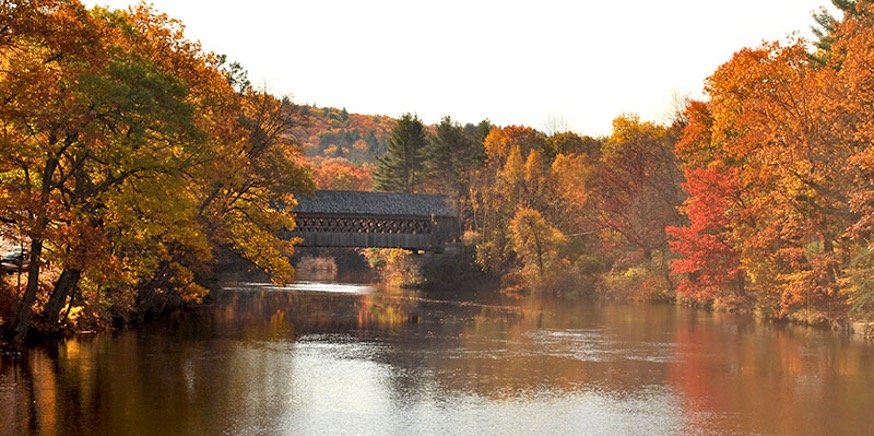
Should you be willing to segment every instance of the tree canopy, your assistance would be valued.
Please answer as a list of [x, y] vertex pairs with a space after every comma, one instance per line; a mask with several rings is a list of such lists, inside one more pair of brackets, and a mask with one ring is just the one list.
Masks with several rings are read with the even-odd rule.
[[[290, 212], [275, 206], [278, 199], [293, 205], [291, 192], [309, 188], [309, 175], [296, 163], [297, 148], [282, 135], [288, 120], [283, 116], [282, 103], [268, 94], [231, 86], [236, 68], [224, 69], [223, 58], [201, 51], [200, 46], [184, 38], [181, 24], [143, 5], [124, 11], [84, 8], [78, 1], [23, 1], [3, 2], [5, 21], [0, 46], [0, 91], [5, 96], [0, 109], [0, 217], [4, 236], [28, 240], [30, 261], [26, 284], [12, 328], [19, 339], [27, 336], [34, 308], [38, 311], [40, 326], [49, 333], [57, 327], [62, 306], [77, 303], [94, 312], [110, 307], [107, 317], [125, 318], [147, 312], [174, 299], [199, 301], [207, 291], [197, 279], [221, 249], [235, 249], [281, 280], [289, 280], [293, 271], [281, 253], [291, 253], [291, 244], [277, 237], [280, 227], [294, 227]], [[51, 287], [41, 288], [42, 274], [58, 271]]]

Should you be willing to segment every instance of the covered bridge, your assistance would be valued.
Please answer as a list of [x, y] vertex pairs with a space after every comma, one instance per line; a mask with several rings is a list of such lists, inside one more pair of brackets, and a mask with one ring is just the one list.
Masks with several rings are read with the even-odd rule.
[[399, 248], [440, 252], [445, 244], [458, 238], [459, 226], [456, 213], [447, 196], [437, 195], [352, 191], [322, 191], [314, 191], [313, 196], [298, 196], [298, 207], [293, 210], [296, 216], [297, 228], [287, 236], [303, 238], [299, 246], [312, 247], [364, 247]]

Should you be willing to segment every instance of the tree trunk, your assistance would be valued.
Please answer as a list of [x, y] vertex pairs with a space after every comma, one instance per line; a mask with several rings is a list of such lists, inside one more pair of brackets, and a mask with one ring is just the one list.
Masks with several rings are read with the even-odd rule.
[[40, 261], [43, 245], [42, 240], [32, 240], [30, 250], [30, 261], [28, 269], [28, 280], [26, 289], [21, 301], [13, 323], [14, 327], [15, 340], [20, 342], [25, 340], [30, 327], [30, 323], [32, 312], [32, 307], [35, 301], [39, 283]]
[[156, 289], [168, 283], [170, 271], [170, 262], [163, 261], [149, 281], [140, 284], [137, 288], [137, 293], [135, 301], [135, 306], [136, 314], [140, 322], [144, 319], [147, 313], [154, 308], [157, 294]]
[[[28, 269], [28, 279], [27, 286], [13, 321], [15, 340], [21, 342], [25, 340], [29, 329], [32, 313], [32, 307], [36, 299], [39, 284], [40, 268], [44, 240], [43, 232], [49, 224], [46, 207], [49, 203], [50, 194], [54, 187], [53, 177], [58, 165], [58, 160], [56, 156], [50, 156], [46, 162], [42, 177], [42, 185], [40, 199], [43, 207], [36, 215], [36, 226], [31, 231], [30, 263]], [[49, 139], [49, 143], [54, 144], [56, 140], [53, 132]], [[32, 236], [39, 235], [39, 237]]]
[[63, 270], [55, 284], [53, 292], [45, 308], [43, 313], [46, 320], [51, 326], [56, 326], [58, 322], [58, 317], [68, 297], [71, 295], [78, 284], [81, 276], [81, 271], [67, 268]]
[[532, 232], [537, 252], [537, 257], [539, 278], [542, 280], [544, 276], [543, 248], [540, 239], [538, 232], [533, 223], [529, 222], [529, 228]]

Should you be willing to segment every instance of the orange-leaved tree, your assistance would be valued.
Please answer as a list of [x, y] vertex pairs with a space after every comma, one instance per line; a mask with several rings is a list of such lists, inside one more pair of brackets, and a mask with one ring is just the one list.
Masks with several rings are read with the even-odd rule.
[[678, 128], [642, 121], [635, 115], [625, 115], [614, 120], [612, 134], [604, 143], [592, 185], [592, 203], [598, 215], [596, 221], [600, 229], [602, 242], [609, 251], [614, 262], [613, 271], [618, 276], [624, 275], [625, 270], [633, 267], [645, 272], [647, 279], [660, 294], [667, 292], [672, 285], [669, 274], [669, 250], [665, 227], [679, 225], [683, 221], [677, 210], [685, 197], [680, 185], [684, 179], [673, 150], [678, 136]]
[[[868, 272], [866, 257], [871, 245], [870, 204], [872, 182], [869, 159], [874, 130], [871, 123], [872, 113], [871, 61], [874, 57], [874, 23], [871, 2], [862, 1], [831, 30], [829, 54], [812, 63], [804, 41], [792, 41], [788, 44], [768, 43], [758, 48], [741, 50], [707, 80], [708, 103], [694, 103], [689, 107], [690, 123], [678, 148], [689, 178], [687, 189], [690, 195], [685, 210], [692, 224], [672, 230], [675, 248], [684, 258], [675, 263], [675, 270], [688, 275], [687, 286], [703, 285], [702, 276], [718, 272], [720, 277], [702, 296], [711, 299], [717, 287], [738, 289], [739, 279], [763, 310], [778, 316], [793, 316], [813, 320], [810, 316], [837, 308], [847, 294], [858, 294], [869, 288], [860, 277]], [[717, 237], [719, 244], [693, 243], [696, 235], [704, 239]], [[731, 260], [721, 271], [713, 268], [720, 258]]]

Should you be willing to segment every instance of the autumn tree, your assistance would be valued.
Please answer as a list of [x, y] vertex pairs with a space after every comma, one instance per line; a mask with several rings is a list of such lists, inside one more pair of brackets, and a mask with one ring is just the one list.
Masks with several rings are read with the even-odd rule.
[[[870, 123], [874, 116], [874, 89], [870, 85], [874, 75], [871, 68], [871, 61], [874, 57], [874, 5], [869, 1], [857, 1], [854, 15], [846, 16], [835, 33], [833, 62], [841, 69], [831, 68], [835, 72], [821, 73], [835, 76], [823, 81], [829, 88], [830, 92], [824, 101], [827, 105], [831, 131], [841, 133], [836, 139], [842, 144], [839, 163], [846, 165], [839, 181], [846, 183], [840, 185], [846, 192], [850, 214], [842, 214], [840, 222], [848, 224], [844, 232], [837, 240], [835, 251], [843, 249], [849, 252], [843, 263], [842, 285], [849, 284], [840, 291], [848, 295], [853, 305], [854, 315], [866, 318], [871, 318], [874, 296], [874, 288], [870, 283], [872, 259], [871, 253], [874, 246], [874, 146], [874, 126]], [[848, 172], [853, 175], [851, 179], [844, 178]]]
[[535, 284], [544, 283], [544, 278], [550, 273], [560, 273], [558, 266], [559, 254], [565, 241], [565, 236], [558, 230], [553, 227], [535, 210], [525, 207], [521, 207], [510, 221], [508, 229], [512, 246], [522, 262], [526, 274], [530, 276], [528, 282]]
[[372, 166], [358, 166], [343, 158], [326, 158], [319, 161], [313, 170], [313, 175], [317, 189], [366, 191], [371, 190], [373, 186]]
[[[200, 53], [198, 45], [187, 56], [194, 61], [192, 67], [177, 73], [185, 78], [194, 99], [196, 114], [207, 135], [207, 155], [190, 170], [189, 191], [194, 194], [197, 207], [196, 219], [199, 227], [208, 237], [210, 254], [223, 250], [235, 251], [269, 274], [277, 282], [284, 283], [292, 280], [293, 270], [287, 259], [292, 252], [292, 241], [283, 240], [279, 235], [283, 229], [291, 229], [295, 226], [291, 209], [295, 204], [292, 192], [305, 192], [312, 189], [309, 172], [302, 163], [300, 148], [286, 132], [291, 125], [294, 106], [288, 98], [278, 99], [264, 92], [244, 87], [235, 89], [227, 85], [235, 70], [222, 69], [222, 59]], [[180, 280], [180, 276], [199, 277], [189, 271], [210, 274], [211, 257], [195, 256], [177, 249], [175, 253], [161, 262], [154, 275], [138, 286], [137, 305], [139, 314], [177, 294], [178, 283], [183, 283], [183, 292], [190, 280]], [[156, 56], [168, 49], [159, 41], [183, 37], [171, 20], [146, 8], [141, 7], [133, 11], [132, 20], [144, 29], [142, 35], [154, 46], [147, 46], [146, 50], [153, 50]], [[167, 68], [182, 63], [178, 59]]]
[[477, 249], [478, 262], [488, 269], [523, 278], [521, 285], [529, 289], [578, 292], [594, 281], [594, 276], [600, 268], [593, 255], [596, 251], [594, 217], [592, 213], [592, 181], [596, 166], [589, 154], [574, 146], [565, 149], [551, 148], [551, 144], [569, 144], [579, 138], [572, 134], [563, 133], [547, 137], [529, 128], [511, 126], [506, 128], [493, 128], [485, 142], [487, 154], [486, 164], [478, 172], [476, 190], [482, 211]]
[[487, 270], [501, 271], [512, 261], [514, 254], [510, 248], [507, 230], [508, 223], [518, 208], [527, 205], [519, 203], [525, 189], [525, 161], [532, 151], [546, 149], [545, 137], [531, 128], [515, 126], [502, 128], [494, 127], [484, 141], [486, 156], [485, 164], [476, 172], [471, 194], [477, 213], [476, 227], [482, 239], [477, 246], [478, 260]]
[[607, 241], [613, 241], [615, 256], [627, 262], [654, 261], [667, 273], [668, 244], [664, 229], [668, 226], [679, 224], [682, 219], [677, 210], [684, 197], [680, 184], [683, 180], [673, 149], [678, 135], [674, 129], [642, 121], [637, 116], [625, 116], [614, 119], [612, 135], [603, 143], [601, 156], [593, 186], [596, 204], [600, 215], [599, 224], [606, 232]]
[[389, 140], [387, 153], [379, 158], [377, 170], [374, 176], [377, 189], [383, 191], [412, 193], [421, 191], [425, 170], [425, 159], [427, 140], [425, 126], [417, 116], [406, 112], [397, 122], [392, 132]]
[[741, 205], [741, 195], [735, 170], [719, 164], [703, 168], [687, 169], [684, 188], [689, 196], [681, 209], [691, 222], [684, 226], [668, 226], [667, 233], [671, 238], [670, 244], [672, 251], [681, 257], [672, 261], [672, 272], [681, 278], [677, 290], [680, 295], [689, 297], [698, 302], [716, 302], [722, 305], [734, 304], [737, 299], [744, 297], [744, 279], [740, 256], [732, 230], [732, 223], [739, 218], [734, 215]]
[[867, 253], [870, 246], [870, 204], [872, 180], [868, 164], [873, 136], [870, 128], [872, 93], [870, 86], [874, 35], [870, 2], [841, 2], [844, 19], [827, 21], [827, 46], [828, 52], [821, 63], [810, 63], [805, 41], [792, 41], [788, 44], [768, 43], [754, 49], [742, 49], [707, 80], [708, 103], [693, 103], [689, 108], [690, 122], [677, 149], [689, 178], [686, 187], [690, 195], [684, 210], [692, 223], [672, 231], [675, 249], [682, 255], [674, 270], [686, 275], [687, 289], [705, 298], [740, 291], [751, 297], [765, 313], [807, 320], [821, 319], [835, 307], [841, 307], [846, 296], [864, 307], [870, 287], [860, 276], [868, 271]]
[[23, 22], [11, 23], [10, 43], [4, 50], [5, 73], [0, 84], [7, 99], [0, 115], [4, 129], [5, 198], [2, 207], [5, 216], [16, 216], [20, 230], [30, 241], [31, 260], [27, 286], [14, 322], [15, 333], [20, 337], [26, 336], [40, 278], [41, 258], [49, 254], [43, 251], [48, 246], [63, 269], [54, 289], [66, 293], [75, 286], [85, 269], [113, 261], [106, 255], [111, 252], [104, 226], [108, 213], [107, 204], [128, 183], [182, 170], [187, 160], [201, 153], [203, 135], [195, 124], [191, 108], [186, 101], [186, 88], [180, 80], [134, 50], [121, 30], [112, 26], [111, 14], [99, 9], [89, 12], [77, 3], [42, 4], [29, 26]]
[[596, 199], [593, 195], [593, 188], [597, 171], [597, 160], [591, 159], [587, 153], [572, 153], [568, 154], [560, 153], [550, 167], [550, 175], [553, 185], [552, 192], [553, 204], [556, 210], [550, 214], [553, 219], [553, 224], [565, 233], [578, 235], [577, 239], [597, 233], [597, 227], [598, 216], [593, 206]]
[[[45, 1], [30, 10], [31, 2], [20, 3], [28, 13], [5, 23], [3, 44], [0, 48], [0, 87], [6, 99], [0, 110], [3, 146], [0, 155], [0, 215], [30, 242], [31, 260], [27, 283], [12, 328], [19, 339], [28, 335], [33, 308], [37, 308], [45, 330], [56, 329], [60, 307], [77, 302], [92, 312], [108, 306], [112, 316], [124, 317], [146, 294], [198, 301], [206, 291], [197, 282], [198, 271], [212, 260], [214, 251], [226, 246], [237, 250], [281, 278], [290, 276], [290, 266], [272, 257], [291, 248], [271, 231], [294, 224], [288, 211], [274, 208], [277, 200], [294, 204], [289, 192], [307, 178], [293, 161], [293, 148], [276, 146], [277, 125], [269, 120], [278, 103], [250, 90], [238, 94], [230, 85], [217, 56], [201, 53], [199, 45], [183, 39], [181, 24], [143, 5], [128, 11], [88, 10], [76, 2]], [[36, 304], [44, 257], [60, 272], [41, 307]]]

